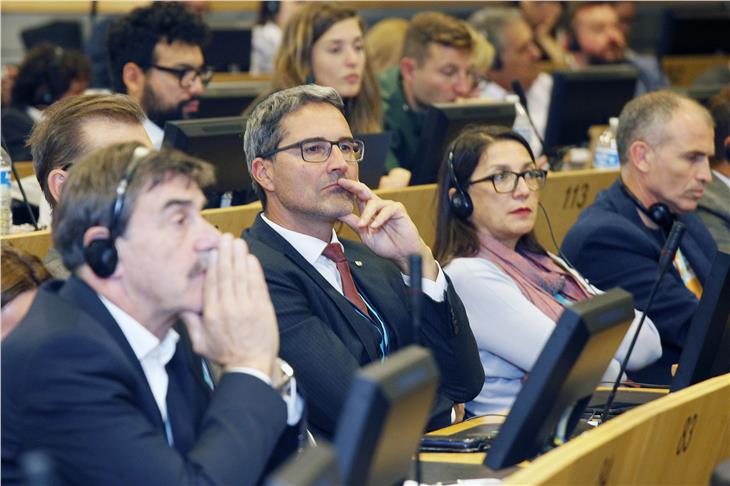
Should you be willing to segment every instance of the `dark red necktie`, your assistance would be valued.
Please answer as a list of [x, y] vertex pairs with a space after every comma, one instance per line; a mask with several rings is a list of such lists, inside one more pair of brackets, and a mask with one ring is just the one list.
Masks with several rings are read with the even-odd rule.
[[344, 253], [342, 249], [338, 243], [332, 243], [327, 245], [322, 254], [322, 255], [336, 263], [337, 270], [340, 273], [344, 296], [365, 315], [370, 317], [367, 306], [358, 292]]

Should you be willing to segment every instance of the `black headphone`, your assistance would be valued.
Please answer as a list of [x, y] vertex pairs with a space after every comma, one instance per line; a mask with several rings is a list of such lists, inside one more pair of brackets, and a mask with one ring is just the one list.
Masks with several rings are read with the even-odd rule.
[[84, 249], [84, 259], [95, 274], [102, 278], [108, 278], [113, 274], [117, 266], [118, 258], [115, 242], [118, 235], [118, 223], [124, 208], [126, 191], [133, 178], [139, 163], [151, 151], [146, 147], [140, 146], [134, 149], [132, 160], [127, 169], [123, 178], [116, 188], [116, 196], [111, 209], [111, 217], [108, 227], [110, 235], [106, 238], [92, 240]]
[[637, 198], [626, 186], [621, 178], [619, 178], [621, 188], [623, 191], [640, 211], [646, 215], [649, 219], [663, 230], [667, 234], [671, 229], [675, 219], [675, 215], [671, 211], [666, 203], [658, 202], [653, 204], [647, 208]]
[[449, 173], [450, 187], [456, 189], [453, 195], [449, 196], [449, 204], [456, 217], [462, 220], [467, 220], [473, 211], [473, 203], [471, 198], [467, 191], [462, 187], [456, 175], [453, 163], [453, 157], [454, 153], [453, 150], [449, 152], [447, 165]]

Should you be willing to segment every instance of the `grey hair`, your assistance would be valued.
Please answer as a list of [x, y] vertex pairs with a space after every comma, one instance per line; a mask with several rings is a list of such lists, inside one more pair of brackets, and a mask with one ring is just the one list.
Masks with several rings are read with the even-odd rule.
[[309, 104], [316, 103], [326, 103], [332, 105], [344, 114], [344, 105], [342, 99], [335, 89], [312, 84], [293, 87], [276, 92], [267, 97], [257, 105], [248, 118], [243, 136], [247, 167], [252, 181], [253, 188], [261, 201], [264, 208], [266, 207], [266, 197], [264, 192], [255, 180], [252, 174], [252, 163], [255, 158], [275, 150], [285, 135], [281, 125], [282, 119], [287, 115], [296, 111]]
[[513, 23], [524, 19], [520, 10], [516, 8], [504, 7], [497, 8], [487, 7], [473, 13], [468, 20], [469, 24], [486, 38], [496, 48], [497, 52], [501, 52], [505, 46], [502, 40], [502, 35], [505, 29]]
[[670, 122], [675, 112], [684, 107], [690, 107], [695, 109], [705, 117], [711, 127], [715, 125], [707, 109], [693, 99], [678, 93], [664, 90], [645, 94], [634, 99], [625, 105], [620, 115], [617, 133], [617, 148], [621, 165], [627, 164], [629, 157], [630, 147], [636, 140], [641, 140], [653, 145], [660, 144], [664, 135], [663, 127]]

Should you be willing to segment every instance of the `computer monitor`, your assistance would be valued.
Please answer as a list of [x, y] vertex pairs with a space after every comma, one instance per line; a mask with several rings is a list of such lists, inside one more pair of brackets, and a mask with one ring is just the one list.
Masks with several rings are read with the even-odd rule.
[[364, 141], [365, 147], [363, 160], [359, 164], [359, 180], [372, 189], [377, 189], [379, 185], [380, 179], [385, 173], [385, 163], [389, 149], [392, 136], [391, 132], [388, 131], [384, 132], [354, 135], [354, 138]]
[[317, 446], [308, 446], [302, 451], [279, 467], [267, 478], [264, 484], [268, 486], [331, 486], [342, 484], [338, 469], [335, 450], [325, 441], [321, 439], [317, 441]]
[[515, 108], [513, 103], [475, 102], [467, 103], [437, 103], [429, 107], [426, 112], [420, 141], [418, 154], [414, 161], [400, 161], [412, 172], [410, 185], [415, 185], [435, 183], [442, 163], [444, 159], [446, 147], [459, 133], [465, 126], [473, 124], [494, 125], [512, 127], [515, 119]]
[[419, 447], [420, 439], [427, 424], [438, 384], [438, 370], [430, 351], [417, 346], [410, 346], [390, 356], [384, 361], [371, 364], [363, 368], [356, 374], [337, 426], [334, 443], [337, 454], [342, 484], [373, 485], [401, 484], [409, 473], [412, 457]]
[[588, 129], [594, 125], [607, 125], [610, 117], [618, 117], [623, 107], [635, 94], [638, 72], [632, 65], [619, 65], [590, 67], [579, 71], [558, 70], [553, 72], [553, 84], [549, 107], [545, 137], [545, 143], [547, 154], [555, 154], [560, 147], [580, 145], [588, 141]]
[[713, 261], [711, 273], [704, 285], [702, 296], [690, 325], [680, 358], [678, 367], [671, 386], [671, 391], [676, 391], [721, 374], [730, 372], [730, 254], [718, 251]]
[[229, 82], [211, 83], [202, 94], [198, 97], [200, 105], [198, 110], [195, 114], [195, 118], [209, 118], [231, 116], [240, 116], [244, 111], [258, 96], [269, 88], [269, 81], [243, 81], [239, 82]]
[[558, 443], [569, 438], [596, 387], [610, 364], [634, 317], [633, 300], [630, 294], [621, 289], [614, 289], [606, 293], [566, 307], [554, 330], [532, 368], [507, 417], [488, 451], [485, 464], [494, 469], [499, 469], [516, 464], [548, 450]]
[[231, 191], [237, 193], [236, 204], [244, 204], [256, 200], [252, 187], [250, 178], [246, 165], [242, 136], [247, 118], [239, 117], [228, 117], [172, 121], [165, 123], [163, 146], [177, 149], [210, 162], [214, 166], [216, 180], [214, 184], [206, 190], [206, 194], [211, 202], [222, 193]]
[[210, 42], [204, 47], [204, 55], [206, 64], [212, 66], [216, 72], [248, 72], [250, 68], [251, 39], [252, 33], [250, 26], [228, 26], [226, 27], [215, 27], [211, 29], [211, 37]]
[[701, 5], [688, 8], [667, 9], [664, 13], [660, 38], [657, 48], [657, 53], [660, 57], [672, 55], [710, 55], [714, 54], [725, 55], [730, 54], [730, 40], [727, 35], [730, 30], [730, 12], [719, 2], [712, 4], [706, 2]]

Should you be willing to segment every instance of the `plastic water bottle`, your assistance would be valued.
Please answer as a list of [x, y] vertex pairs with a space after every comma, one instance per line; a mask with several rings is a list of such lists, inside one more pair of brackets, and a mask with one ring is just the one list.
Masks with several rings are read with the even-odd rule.
[[611, 169], [618, 168], [620, 164], [616, 141], [616, 134], [618, 126], [618, 118], [612, 117], [609, 121], [609, 127], [600, 135], [596, 146], [594, 158], [594, 167], [601, 169]]
[[0, 234], [5, 235], [9, 234], [12, 224], [12, 212], [11, 208], [12, 200], [11, 190], [12, 190], [10, 157], [5, 150], [1, 150], [0, 153]]

